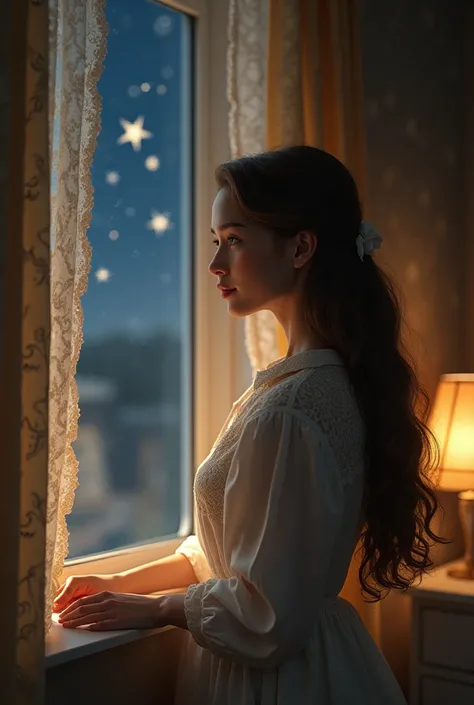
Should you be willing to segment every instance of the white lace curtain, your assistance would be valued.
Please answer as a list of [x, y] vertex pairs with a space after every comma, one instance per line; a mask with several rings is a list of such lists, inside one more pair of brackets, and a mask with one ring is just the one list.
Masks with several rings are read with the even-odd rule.
[[52, 181], [51, 218], [52, 246], [51, 269], [51, 341], [50, 362], [48, 503], [47, 507], [45, 592], [47, 628], [49, 624], [53, 596], [58, 584], [68, 550], [66, 516], [72, 509], [77, 481], [77, 462], [71, 445], [76, 438], [79, 414], [75, 373], [82, 341], [82, 310], [80, 299], [86, 289], [91, 257], [91, 248], [86, 235], [92, 213], [93, 197], [90, 172], [100, 125], [101, 104], [97, 86], [106, 49], [105, 0], [50, 0], [50, 122], [52, 126]]

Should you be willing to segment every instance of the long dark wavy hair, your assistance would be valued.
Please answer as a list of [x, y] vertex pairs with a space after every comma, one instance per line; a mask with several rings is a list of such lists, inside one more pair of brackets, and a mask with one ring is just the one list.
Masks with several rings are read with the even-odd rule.
[[290, 238], [302, 229], [316, 233], [317, 247], [305, 280], [305, 316], [312, 330], [342, 356], [366, 426], [366, 451], [365, 522], [361, 537], [359, 578], [366, 601], [378, 601], [392, 589], [405, 590], [434, 565], [430, 555], [433, 543], [447, 541], [434, 533], [431, 524], [439, 505], [430, 476], [438, 461], [437, 445], [426, 424], [429, 401], [415, 374], [414, 366], [402, 344], [401, 335], [402, 315], [394, 285], [370, 255], [360, 259], [357, 252], [356, 240], [362, 219], [362, 210], [356, 184], [346, 167], [328, 152], [310, 146], [297, 146], [276, 149], [224, 163], [215, 170], [218, 187], [227, 187], [248, 219], [273, 231], [277, 237]]

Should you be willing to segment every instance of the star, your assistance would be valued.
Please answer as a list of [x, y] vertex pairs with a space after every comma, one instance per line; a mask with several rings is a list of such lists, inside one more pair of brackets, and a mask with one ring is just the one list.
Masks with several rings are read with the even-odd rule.
[[143, 139], [148, 139], [153, 136], [151, 132], [143, 129], [144, 120], [144, 116], [140, 116], [132, 123], [120, 117], [120, 122], [125, 132], [118, 138], [117, 142], [120, 144], [130, 143], [135, 151], [141, 151], [141, 143]]
[[166, 15], [158, 16], [154, 23], [153, 27], [155, 32], [159, 36], [165, 36], [169, 34], [172, 30], [172, 20], [170, 16]]
[[99, 268], [96, 272], [95, 274], [96, 278], [99, 283], [103, 283], [108, 282], [112, 274], [109, 269], [103, 268]]
[[115, 185], [119, 182], [120, 178], [120, 174], [116, 171], [110, 171], [106, 173], [105, 181], [110, 185]]
[[164, 234], [164, 232], [172, 227], [172, 226], [169, 220], [168, 214], [152, 211], [152, 216], [147, 225], [148, 228], [154, 231], [157, 236]]
[[145, 163], [145, 167], [150, 171], [157, 171], [160, 165], [159, 158], [155, 155], [150, 155], [146, 158]]

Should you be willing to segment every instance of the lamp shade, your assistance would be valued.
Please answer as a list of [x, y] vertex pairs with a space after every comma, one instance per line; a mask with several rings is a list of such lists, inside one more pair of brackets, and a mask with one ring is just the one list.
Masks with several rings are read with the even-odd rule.
[[440, 446], [440, 477], [439, 488], [453, 491], [474, 490], [474, 374], [444, 374], [440, 379], [430, 419], [430, 427]]

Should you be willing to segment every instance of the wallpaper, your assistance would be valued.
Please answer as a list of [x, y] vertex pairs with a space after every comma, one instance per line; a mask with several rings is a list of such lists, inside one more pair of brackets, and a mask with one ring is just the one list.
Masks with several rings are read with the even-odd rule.
[[[367, 144], [366, 217], [374, 223], [385, 239], [378, 260], [393, 277], [401, 290], [409, 332], [408, 344], [417, 362], [422, 381], [430, 394], [434, 393], [440, 373], [464, 371], [466, 361], [467, 301], [465, 254], [468, 250], [466, 222], [466, 121], [465, 102], [466, 82], [464, 74], [462, 0], [435, 0], [415, 2], [411, 0], [360, 0]], [[385, 655], [406, 693], [409, 686], [411, 607], [409, 596], [391, 594], [381, 605], [381, 643]], [[455, 493], [438, 492], [445, 513], [435, 530], [455, 538], [453, 544], [436, 550], [435, 561], [442, 562], [463, 554]]]
[[380, 261], [394, 277], [403, 294], [411, 348], [416, 357], [425, 386], [433, 393], [440, 373], [458, 371], [462, 364], [463, 258], [465, 232], [463, 225], [463, 121], [461, 23], [461, 1], [433, 0], [415, 3], [411, 0], [361, 0], [361, 13], [368, 172], [366, 215], [385, 237]]

